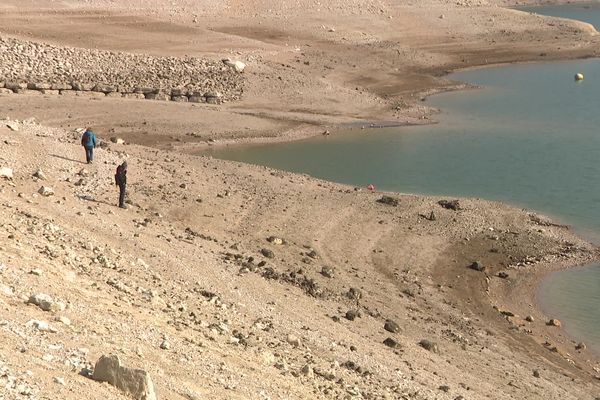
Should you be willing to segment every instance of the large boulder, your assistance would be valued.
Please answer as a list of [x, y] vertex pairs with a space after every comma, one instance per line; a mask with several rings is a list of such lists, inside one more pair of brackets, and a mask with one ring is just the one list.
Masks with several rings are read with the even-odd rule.
[[101, 382], [107, 382], [131, 396], [137, 400], [157, 400], [152, 381], [148, 373], [145, 370], [128, 368], [122, 366], [118, 356], [114, 355], [102, 356], [96, 363], [92, 377], [92, 379]]

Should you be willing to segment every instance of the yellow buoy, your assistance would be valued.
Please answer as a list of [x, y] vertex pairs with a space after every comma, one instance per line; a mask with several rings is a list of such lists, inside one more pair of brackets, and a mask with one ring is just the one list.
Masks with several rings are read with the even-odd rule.
[[577, 81], [581, 81], [585, 78], [584, 77], [582, 73], [577, 73], [575, 76], [575, 80]]

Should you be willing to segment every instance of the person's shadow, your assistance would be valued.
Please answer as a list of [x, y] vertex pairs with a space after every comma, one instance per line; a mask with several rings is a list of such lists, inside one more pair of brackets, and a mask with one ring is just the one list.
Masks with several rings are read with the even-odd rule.
[[86, 163], [82, 161], [69, 158], [55, 154], [51, 154], [51, 156], [65, 160], [74, 162], [83, 164], [87, 164]]
[[98, 200], [88, 195], [77, 195], [77, 197], [81, 200], [89, 201], [91, 202], [105, 204], [110, 206], [114, 206], [114, 204], [108, 202], [103, 200]]

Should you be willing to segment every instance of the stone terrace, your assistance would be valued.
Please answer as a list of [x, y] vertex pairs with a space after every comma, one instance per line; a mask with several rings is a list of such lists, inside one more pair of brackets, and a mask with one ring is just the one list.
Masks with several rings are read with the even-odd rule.
[[22, 93], [31, 90], [49, 94], [76, 94], [80, 92], [87, 92], [91, 95], [141, 98], [163, 100], [217, 103], [239, 99], [243, 91], [243, 75], [230, 66], [217, 61], [195, 58], [155, 57], [144, 55], [99, 50], [61, 47], [10, 38], [0, 38], [0, 91]]

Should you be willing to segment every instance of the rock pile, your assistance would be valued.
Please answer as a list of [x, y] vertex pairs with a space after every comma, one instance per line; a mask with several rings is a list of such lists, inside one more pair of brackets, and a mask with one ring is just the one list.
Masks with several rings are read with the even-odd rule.
[[46, 94], [104, 96], [176, 101], [181, 102], [204, 102], [213, 104], [240, 99], [242, 92], [243, 79], [236, 64], [232, 67], [221, 62], [189, 57], [182, 58], [170, 57], [160, 57], [99, 50], [61, 47], [9, 38], [0, 38], [0, 93], [19, 93], [40, 92]]

